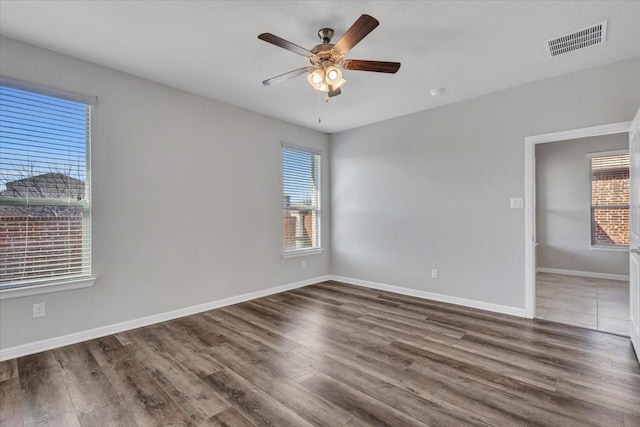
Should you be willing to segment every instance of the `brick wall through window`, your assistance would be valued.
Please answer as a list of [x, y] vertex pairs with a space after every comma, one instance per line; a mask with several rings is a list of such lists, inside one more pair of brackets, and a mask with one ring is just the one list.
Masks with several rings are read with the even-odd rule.
[[[26, 212], [27, 208], [13, 207], [0, 207], [0, 279], [8, 282], [41, 277], [44, 268], [50, 277], [59, 276], [67, 276], [83, 273], [83, 218], [81, 208], [60, 209], [62, 214], [55, 212], [46, 212], [46, 209], [36, 208], [39, 212]], [[38, 251], [31, 250], [34, 247], [39, 247]]]

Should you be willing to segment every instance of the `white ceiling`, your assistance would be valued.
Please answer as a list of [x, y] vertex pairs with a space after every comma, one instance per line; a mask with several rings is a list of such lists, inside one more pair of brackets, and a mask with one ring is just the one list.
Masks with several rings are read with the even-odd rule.
[[[640, 55], [640, 1], [565, 2], [515, 1], [482, 2], [358, 1], [1, 1], [0, 5], [0, 31], [3, 35], [57, 51], [323, 132], [332, 133], [462, 100], [529, 82], [609, 63]], [[324, 103], [303, 76], [269, 87], [262, 87], [261, 80], [307, 65], [305, 58], [259, 40], [257, 34], [269, 32], [309, 49], [320, 42], [316, 34], [319, 28], [327, 26], [335, 29], [334, 42], [364, 12], [380, 20], [380, 26], [347, 54], [347, 59], [370, 59], [402, 62], [402, 68], [394, 75], [346, 70], [342, 95]], [[545, 40], [603, 21], [608, 20], [607, 43], [551, 59], [547, 57], [544, 46]], [[445, 94], [434, 98], [429, 95], [429, 89], [445, 86]]]

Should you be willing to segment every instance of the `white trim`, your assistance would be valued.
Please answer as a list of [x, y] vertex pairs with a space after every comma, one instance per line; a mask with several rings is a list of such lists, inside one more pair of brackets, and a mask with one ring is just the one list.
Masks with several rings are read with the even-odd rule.
[[575, 129], [525, 137], [525, 143], [537, 144], [582, 138], [628, 132], [631, 122], [627, 121], [628, 122], [622, 122], [604, 125], [599, 125], [585, 128]]
[[369, 281], [339, 276], [331, 276], [331, 280], [368, 288], [382, 290], [394, 293], [425, 299], [468, 307], [483, 310], [521, 317], [526, 317], [526, 310], [521, 308], [490, 303], [486, 302], [430, 292]]
[[11, 359], [85, 341], [157, 323], [206, 311], [251, 300], [305, 286], [330, 280], [330, 276], [320, 276], [314, 278], [231, 297], [157, 314], [87, 330], [12, 347], [0, 350], [0, 361]]
[[614, 274], [572, 270], [542, 267], [538, 267], [535, 271], [542, 273], [546, 273], [567, 275], [574, 276], [592, 278], [613, 280], [624, 281], [629, 281], [629, 276], [627, 275]]
[[41, 283], [31, 284], [25, 283], [24, 285], [3, 289], [0, 288], [0, 300], [5, 300], [10, 299], [50, 293], [90, 287], [93, 286], [97, 278], [95, 277], [85, 277], [81, 278], [73, 278], [64, 280], [60, 280]]
[[92, 106], [96, 106], [98, 101], [98, 97], [85, 95], [53, 88], [3, 76], [0, 76], [0, 85], [20, 90], [38, 93], [42, 95], [64, 99], [70, 101]]
[[633, 348], [639, 363], [640, 363], [640, 348], [636, 348], [633, 344], [634, 343], [640, 342], [640, 336], [635, 328], [636, 327], [631, 327], [630, 330], [630, 336], [632, 343], [632, 348]]
[[535, 318], [536, 301], [535, 288], [535, 258], [537, 241], [534, 221], [535, 213], [535, 143], [525, 138], [525, 145], [524, 184], [525, 236], [525, 302], [526, 318]]
[[534, 319], [536, 306], [535, 279], [536, 268], [535, 263], [535, 234], [534, 230], [535, 206], [534, 200], [535, 186], [534, 176], [535, 172], [535, 145], [545, 143], [574, 139], [629, 132], [631, 122], [629, 121], [569, 130], [525, 137], [524, 142], [524, 162], [525, 226], [525, 297], [526, 317]]
[[629, 246], [627, 245], [591, 245], [587, 247], [590, 250], [596, 251], [615, 252], [629, 252]]
[[282, 258], [285, 259], [297, 257], [303, 257], [309, 255], [314, 255], [321, 254], [325, 251], [324, 250], [323, 248], [316, 248], [312, 249], [309, 249], [299, 250], [284, 252], [282, 254]]
[[321, 150], [300, 145], [293, 144], [285, 142], [286, 141], [281, 141], [281, 147], [304, 152], [308, 152], [322, 156], [323, 154], [322, 150]]

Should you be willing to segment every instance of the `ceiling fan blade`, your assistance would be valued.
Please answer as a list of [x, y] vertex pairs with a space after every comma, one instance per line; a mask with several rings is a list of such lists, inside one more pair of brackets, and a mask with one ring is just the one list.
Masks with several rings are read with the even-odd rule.
[[402, 63], [394, 62], [377, 61], [359, 60], [344, 60], [341, 65], [345, 69], [359, 71], [365, 71], [387, 73], [396, 73], [399, 69]]
[[344, 55], [379, 25], [379, 21], [369, 15], [363, 14], [358, 19], [342, 36], [333, 47], [334, 52], [340, 55]]
[[306, 67], [298, 69], [279, 75], [274, 77], [263, 81], [262, 84], [265, 86], [267, 86], [279, 83], [285, 80], [290, 79], [309, 72], [313, 70], [313, 67]]
[[290, 51], [299, 55], [306, 57], [311, 57], [315, 56], [312, 52], [286, 40], [274, 35], [270, 33], [263, 33], [258, 36], [259, 40], [260, 39], [267, 42]]
[[328, 93], [328, 97], [333, 97], [337, 96], [341, 94], [341, 88], [337, 88], [334, 90], [330, 90]]

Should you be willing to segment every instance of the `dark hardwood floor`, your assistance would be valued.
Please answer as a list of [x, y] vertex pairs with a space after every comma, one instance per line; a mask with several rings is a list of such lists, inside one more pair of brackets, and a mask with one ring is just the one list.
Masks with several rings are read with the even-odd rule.
[[640, 426], [640, 369], [628, 338], [544, 321], [523, 319], [342, 284], [327, 282], [232, 306], [0, 363], [0, 426], [159, 426], [182, 425], [242, 426], [262, 425], [285, 426], [311, 425], [336, 426], [489, 425]]

